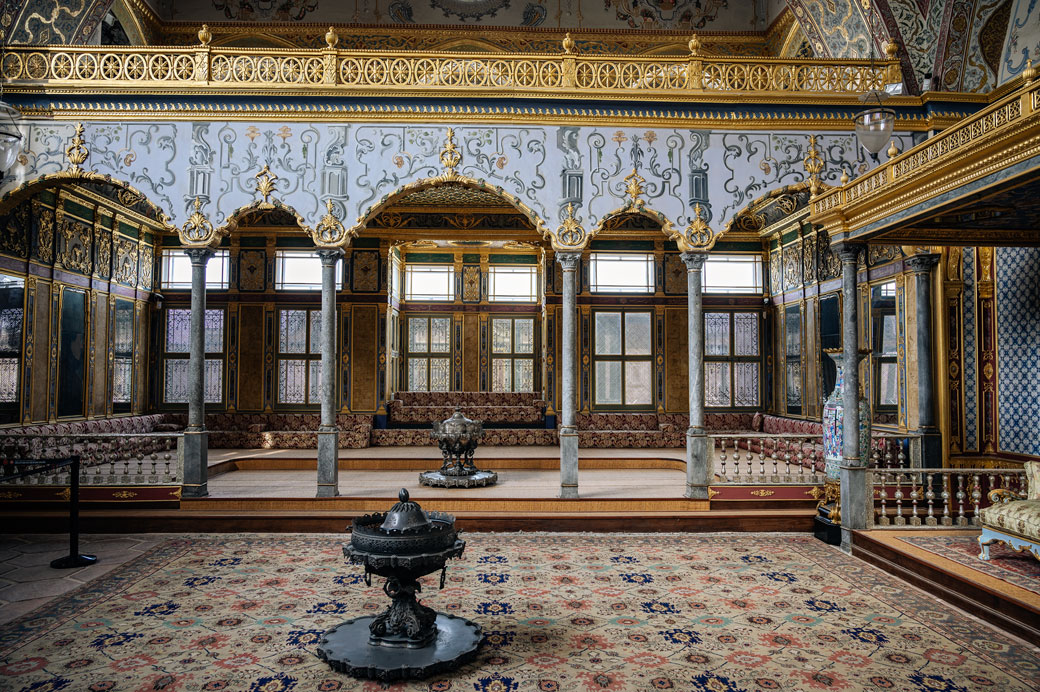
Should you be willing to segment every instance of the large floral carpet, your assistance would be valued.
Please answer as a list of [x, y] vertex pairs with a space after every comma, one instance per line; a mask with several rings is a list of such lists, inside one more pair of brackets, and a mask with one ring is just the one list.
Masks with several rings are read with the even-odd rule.
[[[424, 602], [482, 623], [486, 640], [477, 660], [450, 676], [390, 686], [391, 690], [474, 692], [583, 692], [607, 690], [918, 690], [924, 692], [979, 690], [1007, 692], [1040, 688], [1040, 653], [869, 566], [805, 535], [587, 534], [469, 534], [465, 557], [449, 566], [447, 587], [439, 592], [431, 580]], [[182, 690], [317, 691], [382, 689], [380, 685], [334, 674], [314, 653], [321, 633], [346, 618], [383, 609], [386, 598], [377, 584], [366, 588], [357, 569], [345, 566], [340, 545], [346, 536], [196, 536], [165, 541], [142, 557], [0, 630], [0, 689], [93, 691]]]
[[980, 548], [977, 535], [946, 535], [939, 533], [935, 535], [900, 536], [900, 540], [972, 569], [997, 578], [1040, 595], [1040, 561], [1027, 552], [1017, 552], [1000, 543], [990, 544], [990, 561], [979, 560]]

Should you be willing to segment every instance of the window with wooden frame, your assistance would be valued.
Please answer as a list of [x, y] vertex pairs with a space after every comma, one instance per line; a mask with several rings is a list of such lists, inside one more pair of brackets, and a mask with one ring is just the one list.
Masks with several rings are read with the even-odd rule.
[[802, 358], [802, 317], [800, 305], [791, 305], [784, 309], [783, 333], [784, 337], [785, 407], [786, 413], [790, 415], [801, 415], [803, 403]]
[[871, 390], [873, 414], [895, 413], [898, 409], [898, 331], [896, 308], [896, 286], [894, 281], [872, 286], [870, 295], [872, 382]]
[[[160, 274], [160, 285], [162, 289], [173, 290], [190, 290], [192, 279], [192, 265], [190, 259], [183, 249], [163, 249], [161, 253]], [[213, 256], [206, 262], [205, 283], [207, 290], [226, 290], [229, 286], [229, 250], [216, 250]]]
[[20, 399], [19, 393], [24, 317], [24, 278], [4, 274], [0, 274], [0, 424], [16, 423], [19, 419], [18, 406]]
[[405, 318], [406, 330], [405, 343], [406, 347], [405, 362], [407, 391], [419, 391], [446, 392], [451, 390], [451, 316], [420, 316], [410, 315]]
[[[163, 404], [184, 404], [188, 403], [189, 379], [188, 375], [190, 348], [190, 308], [170, 308], [166, 310], [163, 362]], [[225, 348], [224, 329], [225, 313], [223, 309], [206, 309], [203, 326], [205, 358], [204, 367], [204, 403], [223, 403], [223, 371]]]
[[742, 311], [738, 312], [704, 312], [705, 347], [704, 356], [705, 406], [715, 408], [759, 408], [761, 403], [761, 373], [760, 316], [759, 312]]
[[277, 363], [278, 383], [277, 403], [285, 405], [321, 404], [321, 350], [320, 345], [321, 309], [280, 309], [279, 314], [279, 329]]
[[112, 400], [114, 413], [125, 413], [130, 411], [134, 380], [133, 366], [134, 344], [134, 304], [128, 300], [117, 299], [113, 310], [112, 343], [113, 358], [112, 365]]
[[648, 311], [615, 311], [602, 310], [593, 312], [593, 405], [602, 408], [623, 408], [646, 409], [654, 406], [653, 387], [653, 314]]
[[535, 352], [535, 321], [533, 317], [490, 317], [491, 337], [491, 392], [534, 392]]

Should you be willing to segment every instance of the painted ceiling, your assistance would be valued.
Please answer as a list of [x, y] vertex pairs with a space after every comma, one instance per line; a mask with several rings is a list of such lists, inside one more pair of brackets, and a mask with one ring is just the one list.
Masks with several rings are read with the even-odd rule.
[[388, 24], [475, 25], [510, 27], [543, 27], [585, 29], [631, 29], [737, 31], [764, 31], [786, 5], [781, 1], [771, 0], [351, 0], [336, 2], [329, 0], [148, 0], [149, 4], [162, 19], [176, 21], [295, 21], [383, 25]]

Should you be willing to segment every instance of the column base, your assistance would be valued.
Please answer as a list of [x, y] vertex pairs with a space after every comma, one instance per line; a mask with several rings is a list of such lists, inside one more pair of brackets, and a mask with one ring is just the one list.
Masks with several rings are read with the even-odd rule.
[[687, 431], [686, 458], [686, 484], [685, 497], [692, 499], [709, 499], [708, 486], [712, 477], [712, 470], [708, 456], [708, 441], [703, 429], [690, 427]]
[[199, 498], [208, 496], [208, 433], [204, 428], [200, 430], [187, 430], [182, 434], [180, 453], [182, 457], [183, 480], [182, 489], [182, 498]]
[[842, 529], [842, 537], [841, 548], [847, 552], [851, 552], [852, 531], [866, 529], [870, 518], [870, 514], [873, 510], [870, 490], [867, 486], [867, 477], [868, 469], [864, 466], [848, 466], [842, 465], [840, 469], [840, 518]]
[[338, 488], [338, 430], [320, 430], [317, 434], [317, 492], [316, 497], [335, 497], [339, 495]]
[[560, 442], [560, 459], [561, 479], [560, 498], [567, 499], [578, 498], [578, 436], [576, 431], [572, 428], [561, 429], [559, 436]]

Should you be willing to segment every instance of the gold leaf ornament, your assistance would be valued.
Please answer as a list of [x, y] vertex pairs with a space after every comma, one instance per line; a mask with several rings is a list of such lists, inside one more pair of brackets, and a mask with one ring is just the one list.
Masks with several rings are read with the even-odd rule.
[[700, 204], [696, 204], [694, 210], [694, 217], [685, 232], [674, 232], [670, 239], [678, 243], [680, 252], [700, 251], [705, 252], [710, 250], [722, 234], [714, 232], [702, 217], [703, 211]]
[[274, 208], [269, 199], [276, 189], [275, 181], [278, 179], [277, 175], [270, 171], [269, 166], [265, 164], [261, 171], [254, 176], [256, 180], [256, 192], [263, 196], [263, 201], [260, 208], [266, 209], [270, 209]]
[[194, 210], [185, 223], [179, 233], [182, 243], [189, 245], [203, 245], [207, 244], [211, 241], [214, 234], [214, 227], [207, 217], [201, 212], [201, 200], [197, 196], [194, 201]]
[[446, 176], [452, 176], [456, 175], [456, 167], [461, 163], [461, 154], [458, 150], [454, 140], [455, 134], [453, 128], [448, 128], [445, 143], [439, 158], [442, 165], [444, 167]]
[[326, 199], [326, 206], [327, 211], [316, 226], [313, 232], [313, 240], [317, 246], [326, 248], [343, 247], [349, 239], [349, 234], [343, 224], [334, 214], [333, 203], [332, 199]]
[[554, 249], [561, 250], [567, 250], [580, 249], [584, 246], [587, 234], [580, 224], [579, 220], [575, 217], [573, 204], [568, 204], [567, 210], [567, 214], [557, 231], [552, 243]]
[[86, 160], [89, 155], [89, 152], [84, 145], [84, 141], [82, 137], [84, 129], [82, 123], [76, 123], [74, 134], [71, 144], [65, 149], [66, 156], [70, 164], [69, 173], [80, 173], [82, 170], [81, 166]]

